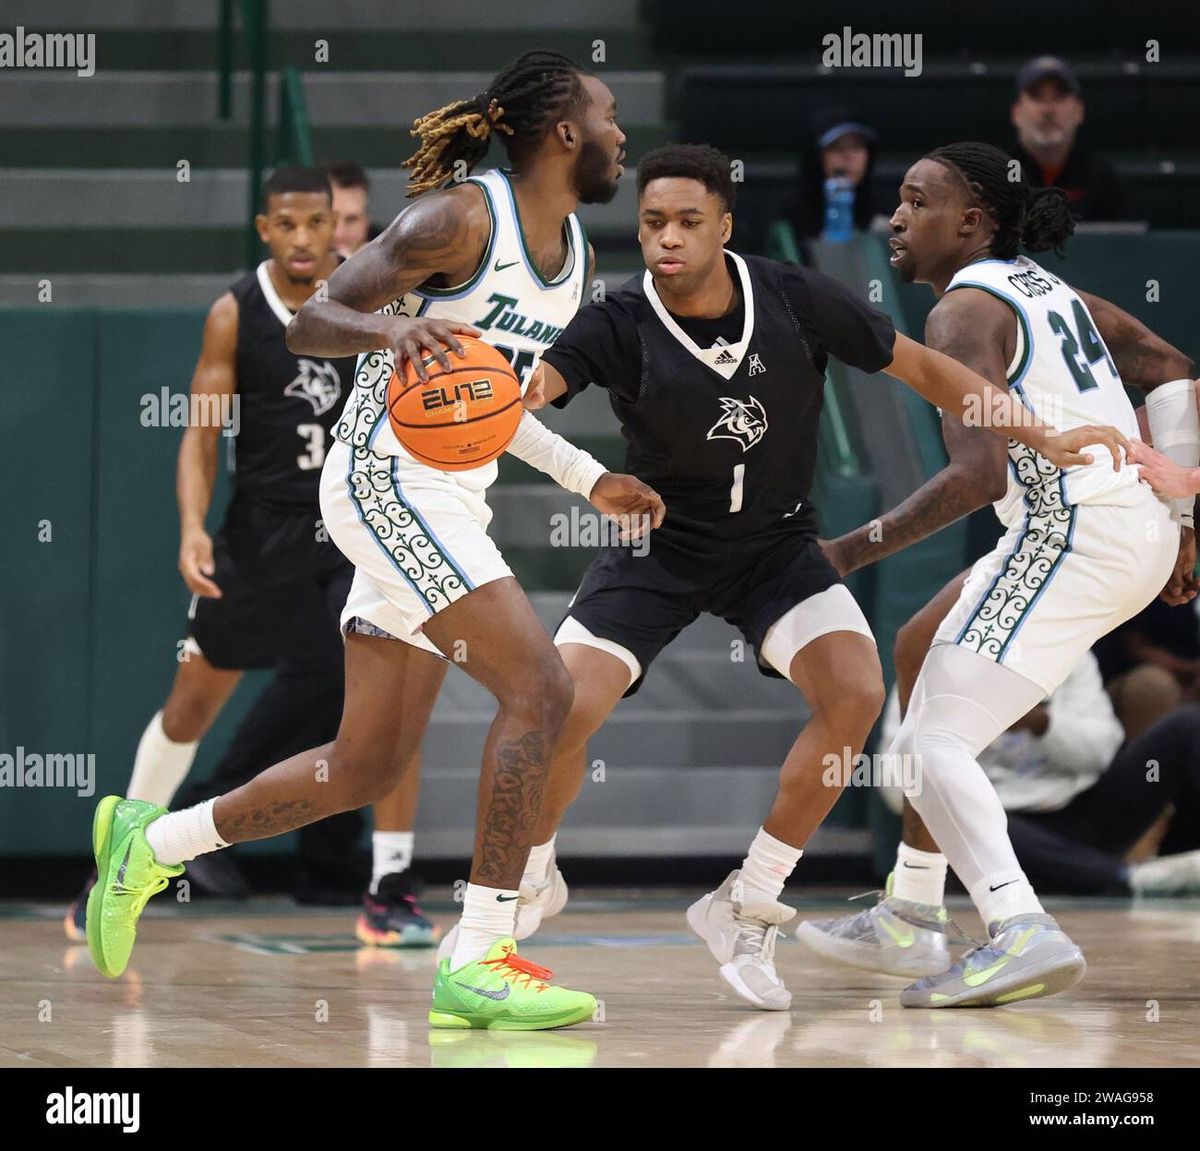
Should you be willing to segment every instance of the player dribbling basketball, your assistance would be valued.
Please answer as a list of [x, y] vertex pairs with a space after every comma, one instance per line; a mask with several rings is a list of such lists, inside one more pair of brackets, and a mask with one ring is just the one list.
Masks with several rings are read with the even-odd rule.
[[[328, 297], [301, 308], [288, 332], [293, 351], [338, 356], [361, 353], [354, 386], [322, 474], [321, 504], [329, 534], [357, 568], [342, 620], [346, 638], [346, 705], [337, 741], [274, 766], [243, 788], [181, 813], [105, 798], [96, 815], [94, 841], [100, 878], [89, 905], [88, 944], [101, 971], [117, 975], [127, 962], [141, 909], [191, 857], [235, 842], [276, 835], [383, 795], [422, 738], [446, 656], [494, 694], [500, 706], [484, 747], [474, 858], [454, 952], [437, 970], [430, 1021], [436, 1026], [541, 1030], [591, 1019], [594, 997], [549, 984], [550, 972], [519, 957], [512, 937], [520, 877], [540, 807], [550, 758], [571, 702], [573, 685], [552, 643], [486, 530], [491, 514], [484, 495], [497, 466], [447, 474], [418, 463], [398, 444], [385, 412], [391, 374], [431, 354], [448, 370], [458, 334], [478, 334], [506, 350], [523, 378], [579, 307], [589, 272], [589, 249], [573, 210], [579, 202], [611, 200], [621, 173], [623, 137], [607, 85], [555, 53], [533, 52], [519, 59], [478, 96], [443, 108], [417, 122], [421, 145], [412, 161], [414, 194], [430, 191], [329, 278]], [[604, 468], [526, 415], [510, 450], [607, 511], [662, 519], [662, 501], [643, 483]], [[489, 172], [439, 191], [443, 184], [480, 162], [493, 132], [502, 133], [514, 170]]]

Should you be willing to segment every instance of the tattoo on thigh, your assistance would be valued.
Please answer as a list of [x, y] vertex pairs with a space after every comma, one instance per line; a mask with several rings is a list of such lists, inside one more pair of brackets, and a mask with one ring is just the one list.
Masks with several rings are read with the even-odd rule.
[[481, 854], [478, 864], [479, 882], [484, 885], [503, 886], [506, 877], [521, 869], [541, 809], [549, 766], [543, 733], [536, 729], [517, 739], [501, 741], [497, 747], [490, 808], [484, 815], [481, 839]]

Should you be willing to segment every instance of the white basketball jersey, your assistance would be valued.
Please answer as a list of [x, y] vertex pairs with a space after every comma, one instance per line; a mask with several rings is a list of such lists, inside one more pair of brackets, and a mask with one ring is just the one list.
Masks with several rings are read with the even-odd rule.
[[[492, 223], [488, 245], [474, 276], [462, 285], [447, 289], [421, 287], [382, 307], [379, 314], [434, 317], [469, 324], [510, 360], [524, 390], [541, 356], [572, 319], [584, 298], [588, 259], [587, 235], [573, 213], [563, 223], [569, 251], [560, 274], [546, 281], [531, 258], [520, 222], [509, 173], [498, 168], [469, 179], [482, 188]], [[396, 455], [412, 468], [426, 468], [405, 451], [394, 435], [386, 410], [387, 388], [395, 367], [391, 351], [373, 351], [359, 356], [353, 389], [335, 433], [344, 442], [385, 455]], [[440, 474], [478, 492], [495, 481], [498, 468], [495, 461], [473, 470]]]
[[[991, 259], [974, 262], [955, 273], [946, 290], [971, 287], [986, 291], [1008, 303], [1017, 317], [1017, 347], [1007, 370], [1008, 387], [1041, 419], [1065, 431], [1086, 424], [1111, 425], [1130, 437], [1138, 436], [1137, 419], [1112, 359], [1084, 303], [1065, 282], [1024, 256], [1009, 260]], [[999, 519], [1010, 528], [1026, 515], [1052, 506], [1067, 507], [1082, 503], [1128, 503], [1140, 482], [1135, 468], [1127, 465], [1114, 472], [1110, 453], [1102, 445], [1090, 449], [1094, 462], [1062, 470], [1024, 445], [1010, 439], [1008, 488], [1004, 497], [994, 505]]]

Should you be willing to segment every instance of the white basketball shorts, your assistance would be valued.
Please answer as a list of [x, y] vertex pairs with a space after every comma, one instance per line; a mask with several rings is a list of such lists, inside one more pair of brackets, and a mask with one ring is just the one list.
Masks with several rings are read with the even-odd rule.
[[421, 631], [427, 620], [477, 587], [513, 574], [487, 531], [492, 515], [483, 492], [472, 491], [455, 481], [452, 473], [443, 473], [398, 456], [382, 455], [335, 440], [323, 467], [320, 504], [324, 525], [334, 543], [355, 566], [355, 575], [341, 618], [342, 631], [357, 617], [381, 632], [429, 651], [438, 651]]
[[1124, 499], [1122, 503], [1065, 505], [1055, 490], [1046, 498], [1028, 499], [1026, 515], [971, 570], [959, 598], [937, 631], [934, 643], [954, 643], [1015, 671], [1051, 694], [1093, 643], [1147, 606], [1165, 587], [1178, 553], [1179, 531], [1166, 506], [1145, 483], [1108, 495]]

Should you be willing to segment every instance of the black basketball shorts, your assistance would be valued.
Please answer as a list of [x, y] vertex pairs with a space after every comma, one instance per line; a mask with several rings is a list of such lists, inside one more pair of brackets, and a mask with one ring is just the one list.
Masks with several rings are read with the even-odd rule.
[[[847, 629], [873, 638], [865, 617], [812, 536], [798, 534], [761, 541], [739, 540], [731, 559], [722, 564], [687, 564], [670, 549], [652, 546], [644, 555], [622, 546], [604, 548], [589, 567], [554, 637], [557, 644], [578, 642], [610, 651], [630, 667], [631, 682], [626, 695], [636, 692], [652, 661], [679, 633], [705, 611], [734, 625], [753, 647], [759, 669], [766, 676], [784, 677], [793, 653], [820, 635]], [[811, 610], [792, 619], [791, 612], [811, 600]]]
[[343, 657], [338, 618], [347, 597], [355, 569], [319, 529], [317, 508], [279, 508], [234, 495], [223, 524], [214, 538], [214, 581], [224, 594], [219, 598], [194, 596], [188, 614], [188, 635], [209, 663], [220, 669], [247, 670], [273, 667], [284, 658], [301, 662], [340, 664]]

